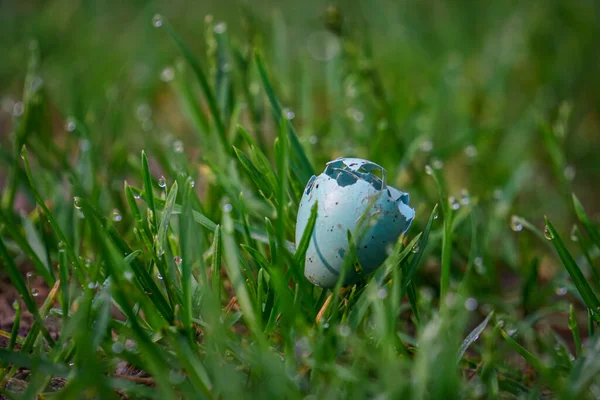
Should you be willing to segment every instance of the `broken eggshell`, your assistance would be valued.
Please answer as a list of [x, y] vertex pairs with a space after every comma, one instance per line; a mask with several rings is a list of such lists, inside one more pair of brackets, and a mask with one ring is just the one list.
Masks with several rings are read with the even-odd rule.
[[[328, 163], [324, 172], [318, 176], [312, 176], [305, 188], [297, 215], [296, 234], [296, 245], [298, 245], [308, 222], [313, 204], [318, 201], [317, 218], [310, 242], [306, 253], [305, 276], [315, 285], [326, 288], [334, 287], [342, 270], [345, 255], [350, 251], [347, 230], [352, 233], [360, 268], [351, 267], [344, 280], [345, 285], [353, 284], [357, 281], [361, 273], [368, 274], [378, 268], [387, 257], [389, 247], [395, 244], [399, 236], [407, 231], [415, 215], [414, 210], [408, 206], [409, 195], [386, 185], [386, 170], [374, 163], [367, 160], [355, 158], [339, 158]], [[360, 223], [366, 218], [367, 224]]]

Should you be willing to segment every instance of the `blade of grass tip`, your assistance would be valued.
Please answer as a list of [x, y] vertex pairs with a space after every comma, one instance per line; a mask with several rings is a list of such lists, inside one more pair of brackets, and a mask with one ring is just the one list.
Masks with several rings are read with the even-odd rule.
[[457, 359], [458, 364], [462, 359], [467, 350], [474, 342], [478, 340], [480, 336], [483, 331], [487, 326], [490, 320], [494, 313], [492, 310], [484, 320], [469, 333], [465, 339], [461, 344], [459, 348]]
[[32, 295], [12, 258], [9, 253], [2, 238], [0, 238], [0, 257], [3, 261], [4, 266], [8, 273], [10, 280], [19, 293], [25, 304], [27, 309], [33, 316], [36, 321], [40, 326], [42, 333], [49, 344], [54, 345], [54, 341], [50, 335], [41, 318], [39, 312]]
[[570, 304], [568, 324], [572, 334], [573, 338], [573, 342], [575, 346], [576, 357], [580, 357], [582, 353], [582, 349], [581, 338], [577, 321], [576, 313], [573, 304]]
[[[405, 286], [407, 286], [411, 283], [414, 276], [419, 266], [425, 250], [431, 230], [433, 222], [436, 219], [437, 215], [438, 204], [436, 204], [433, 209], [430, 215], [428, 222], [418, 243], [414, 245], [419, 247], [417, 252], [411, 259], [410, 263], [407, 268], [403, 276]], [[407, 247], [403, 250], [407, 252], [413, 250]]]
[[272, 193], [277, 193], [279, 188], [272, 186], [268, 179], [266, 175], [260, 171], [258, 167], [256, 167], [250, 158], [242, 151], [234, 146], [233, 149], [238, 159], [256, 185], [259, 190], [261, 194], [265, 199], [269, 200]]
[[581, 203], [574, 193], [572, 196], [575, 210], [577, 217], [582, 224], [589, 237], [593, 240], [596, 246], [600, 247], [600, 234], [597, 229], [593, 225]]
[[[294, 166], [294, 172], [298, 179], [303, 183], [307, 182], [314, 173], [314, 171], [306, 154], [299, 141], [295, 131], [291, 123], [289, 123], [287, 127], [290, 141], [294, 157], [298, 159]], [[281, 105], [276, 97], [275, 92], [271, 84], [262, 58], [259, 52], [255, 51], [254, 57], [263, 86], [273, 109], [277, 120], [285, 119]]]
[[[279, 186], [278, 184], [277, 201], [277, 225], [276, 223], [277, 243], [278, 248], [283, 251], [286, 234], [286, 213], [288, 181], [289, 157], [289, 150], [286, 129], [288, 121], [284, 119], [281, 122], [279, 129], [278, 139], [279, 145], [276, 149], [276, 161]], [[277, 263], [283, 268], [283, 258], [281, 257], [277, 259]], [[283, 252], [278, 252], [278, 255], [282, 256]]]
[[180, 244], [182, 257], [181, 266], [181, 283], [183, 295], [182, 312], [182, 321], [191, 344], [193, 343], [195, 334], [192, 329], [192, 262], [195, 261], [198, 255], [194, 248], [196, 244], [192, 225], [193, 221], [191, 217], [191, 200], [190, 196], [191, 188], [191, 182], [188, 178], [184, 190], [184, 195], [182, 199], [182, 211], [179, 222], [180, 232]]
[[156, 233], [157, 225], [157, 215], [154, 198], [152, 179], [149, 168], [148, 160], [145, 151], [142, 151], [142, 164], [143, 184], [145, 199], [149, 208], [152, 213], [152, 224], [151, 228], [153, 233]]
[[500, 329], [500, 334], [514, 350], [518, 353], [536, 370], [541, 373], [545, 373], [545, 368], [541, 360], [523, 347], [507, 333], [502, 329]]
[[35, 187], [37, 187], [33, 179], [28, 158], [26, 145], [22, 147], [21, 156], [23, 160], [25, 169], [30, 185], [31, 191], [37, 203], [42, 209], [52, 228], [62, 244], [64, 249], [69, 257], [70, 260], [75, 266], [74, 270], [76, 271], [80, 284], [84, 285], [86, 282], [86, 278], [80, 260], [55, 218], [46, 205], [43, 199]]
[[141, 224], [143, 220], [142, 219], [141, 213], [137, 204], [135, 200], [135, 196], [133, 192], [131, 187], [128, 184], [126, 180], [124, 183], [124, 188], [126, 196], [127, 201], [132, 212], [135, 220], [138, 224]]
[[295, 253], [294, 255], [295, 263], [299, 268], [302, 275], [304, 274], [305, 256], [310, 243], [310, 240], [313, 234], [314, 228], [316, 223], [318, 207], [318, 202], [316, 202], [311, 208], [310, 215]]
[[167, 233], [170, 223], [170, 219], [176, 199], [178, 191], [178, 185], [176, 180], [172, 186], [167, 196], [165, 204], [159, 225], [158, 232], [158, 247], [157, 252], [162, 255], [164, 253], [167, 243]]
[[442, 256], [440, 286], [440, 304], [445, 304], [444, 300], [448, 292], [450, 281], [450, 277], [452, 245], [452, 236], [453, 214], [452, 210], [449, 205], [449, 202], [445, 180], [438, 169], [427, 165], [426, 168], [426, 173], [432, 176], [437, 186], [442, 206], [443, 219]]
[[21, 306], [19, 302], [15, 300], [13, 307], [15, 311], [15, 315], [13, 321], [13, 325], [9, 341], [7, 348], [9, 351], [13, 350], [15, 345], [17, 341], [20, 325], [21, 313]]
[[545, 217], [546, 225], [546, 236], [550, 239], [556, 250], [562, 262], [583, 299], [587, 307], [591, 310], [595, 320], [600, 322], [600, 302], [586, 280], [581, 270], [565, 246], [563, 242], [553, 226], [547, 217]]
[[220, 225], [217, 225], [214, 233], [212, 249], [212, 267], [211, 271], [212, 285], [215, 296], [218, 302], [220, 303], [221, 295], [221, 289], [222, 285], [221, 280], [222, 249], [222, 242], [221, 229]]
[[195, 55], [168, 21], [163, 16], [158, 16], [162, 21], [162, 25], [175, 43], [192, 69], [200, 85], [206, 99], [209, 108], [216, 125], [218, 135], [224, 151], [227, 155], [230, 151], [226, 136], [226, 130], [222, 120], [220, 112], [214, 95], [199, 61]]

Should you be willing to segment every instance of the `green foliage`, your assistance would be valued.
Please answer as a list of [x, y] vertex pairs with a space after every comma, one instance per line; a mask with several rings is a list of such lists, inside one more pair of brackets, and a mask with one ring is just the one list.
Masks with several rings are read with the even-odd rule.
[[[0, 28], [7, 61], [0, 66], [2, 106], [0, 125], [12, 134], [0, 137], [2, 192], [0, 210], [0, 278], [13, 286], [15, 321], [0, 329], [0, 395], [10, 398], [291, 398], [598, 398], [600, 296], [598, 198], [597, 134], [599, 94], [596, 5], [582, 0], [526, 3], [396, 5], [384, 0], [352, 7], [281, 4], [278, 9], [209, 3], [186, 7], [157, 2], [141, 10], [109, 0], [111, 21], [99, 14], [105, 5], [86, 3], [72, 10], [56, 0], [28, 15], [23, 5], [6, 6], [6, 15], [27, 15], [24, 25], [41, 43], [24, 44], [25, 33], [8, 23]], [[338, 284], [332, 291], [312, 286], [304, 277], [305, 258], [318, 214], [314, 206], [302, 238], [294, 238], [296, 213], [306, 182], [338, 155], [368, 158], [386, 168], [389, 184], [408, 192], [417, 216], [410, 230], [391, 246], [383, 266], [351, 287], [342, 287], [343, 274], [356, 265], [356, 233], [347, 232], [350, 246]], [[198, 24], [201, 7], [226, 12], [230, 25], [206, 16], [204, 30]], [[115, 37], [121, 23], [129, 28], [123, 37]], [[71, 16], [68, 23], [55, 21], [58, 15]]]

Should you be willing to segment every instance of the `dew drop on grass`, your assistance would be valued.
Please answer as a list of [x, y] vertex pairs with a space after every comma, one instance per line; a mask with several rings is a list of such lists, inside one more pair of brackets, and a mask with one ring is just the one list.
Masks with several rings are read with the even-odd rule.
[[111, 346], [113, 353], [118, 354], [122, 353], [124, 349], [124, 347], [122, 343], [120, 342], [114, 342], [112, 346]]
[[351, 328], [347, 325], [343, 324], [338, 327], [338, 329], [339, 335], [343, 337], [348, 337], [351, 333]]
[[27, 271], [26, 276], [28, 279], [32, 279], [35, 275], [34, 276], [33, 272], [28, 272]]
[[14, 300], [12, 304], [13, 309], [15, 309], [16, 310], [19, 306], [19, 304], [17, 300]]
[[468, 193], [467, 189], [463, 189], [461, 190], [460, 199], [460, 204], [465, 206], [470, 204], [471, 199], [470, 198], [469, 191]]
[[283, 114], [287, 120], [293, 120], [295, 117], [295, 113], [291, 110], [292, 109], [286, 108], [282, 110]]
[[453, 210], [457, 210], [460, 208], [460, 204], [454, 196], [450, 196], [448, 199], [450, 207]]
[[73, 196], [74, 206], [77, 210], [81, 209], [81, 198], [77, 196], [75, 196], [74, 198]]
[[377, 293], [377, 297], [380, 299], [384, 299], [386, 298], [388, 293], [386, 288], [380, 288]]
[[471, 298], [466, 299], [464, 306], [469, 311], [473, 311], [477, 308], [478, 304], [478, 302], [475, 298], [469, 297]]
[[163, 16], [160, 14], [155, 14], [153, 17], [152, 22], [153, 26], [157, 28], [158, 28], [162, 27], [164, 22], [163, 20]]
[[190, 187], [193, 187], [191, 188], [195, 187], [195, 181], [190, 181]]
[[124, 274], [125, 279], [129, 281], [131, 281], [133, 278], [133, 273], [129, 271], [126, 271]]
[[433, 168], [437, 170], [441, 170], [443, 168], [444, 164], [440, 159], [436, 158], [434, 158], [431, 164]]
[[567, 293], [567, 287], [565, 286], [558, 286], [555, 290], [556, 295], [561, 296], [565, 296]]
[[233, 208], [231, 204], [228, 203], [223, 206], [223, 211], [227, 213], [231, 212]]
[[432, 151], [433, 149], [433, 144], [431, 140], [427, 139], [423, 141], [422, 141], [420, 145], [420, 149], [424, 152], [428, 153]]
[[73, 117], [69, 117], [66, 119], [65, 126], [66, 131], [70, 132], [74, 132], [77, 128], [77, 125], [75, 120]]
[[161, 176], [158, 181], [158, 183], [159, 187], [164, 188], [166, 188], [167, 184], [166, 185], [166, 180], [164, 176]]
[[347, 116], [355, 121], [355, 122], [359, 123], [363, 122], [364, 118], [364, 113], [361, 111], [355, 108], [349, 108], [346, 112]]
[[33, 288], [32, 290], [31, 288], [31, 292], [32, 296], [37, 297], [39, 294], [39, 290], [37, 288]]
[[173, 262], [174, 260], [175, 264], [179, 264], [178, 265], [182, 263], [182, 258], [179, 256], [175, 256], [173, 259]]
[[566, 166], [563, 173], [564, 173], [564, 177], [569, 181], [571, 181], [575, 178], [576, 172], [576, 168], [570, 165], [569, 165], [567, 166]]
[[136, 110], [136, 116], [139, 121], [147, 121], [151, 118], [152, 114], [152, 110], [148, 104], [144, 103], [140, 104], [139, 104]]
[[311, 135], [309, 138], [309, 143], [313, 145], [317, 144], [318, 142], [318, 137], [314, 135]]
[[425, 168], [425, 173], [428, 175], [433, 175], [433, 169], [430, 165], [426, 165]]
[[480, 256], [476, 256], [474, 260], [475, 271], [481, 275], [485, 274], [486, 270], [483, 260], [484, 259]]
[[411, 248], [412, 253], [418, 253], [420, 249], [420, 241], [417, 241], [414, 245], [412, 249]]
[[23, 102], [16, 102], [13, 107], [12, 113], [14, 117], [18, 117], [22, 115], [24, 111], [24, 106]]
[[578, 237], [578, 229], [576, 225], [573, 225], [573, 226], [570, 233], [570, 239], [574, 242], [578, 242], [579, 238]]
[[139, 193], [134, 193], [133, 197], [134, 197], [135, 200], [139, 200], [141, 197]]
[[163, 280], [163, 276], [159, 273], [157, 273], [157, 277], [159, 280]]
[[216, 23], [213, 29], [215, 34], [222, 34], [227, 31], [227, 27], [226, 23], [222, 22]]
[[511, 215], [510, 225], [511, 229], [516, 232], [518, 232], [522, 231], [523, 227], [522, 223], [520, 221], [518, 216], [514, 215], [512, 217]]
[[544, 231], [544, 237], [548, 240], [553, 240], [554, 238], [554, 237], [548, 226], [545, 226]]
[[175, 75], [175, 71], [174, 68], [169, 66], [170, 67], [166, 67], [161, 71], [160, 78], [163, 82], [170, 82], [174, 79]]
[[184, 149], [184, 145], [182, 141], [180, 140], [175, 140], [173, 143], [173, 150], [177, 153], [183, 153]]
[[118, 222], [122, 220], [122, 216], [117, 208], [112, 211], [112, 220], [116, 222]]
[[477, 148], [473, 145], [469, 145], [465, 147], [464, 152], [466, 156], [470, 158], [474, 158], [476, 157], [478, 153]]

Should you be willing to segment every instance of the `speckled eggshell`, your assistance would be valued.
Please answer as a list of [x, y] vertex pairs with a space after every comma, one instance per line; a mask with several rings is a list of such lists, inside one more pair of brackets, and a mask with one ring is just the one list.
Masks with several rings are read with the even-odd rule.
[[[306, 186], [297, 215], [296, 236], [296, 244], [298, 245], [308, 221], [313, 204], [318, 201], [317, 219], [306, 255], [305, 276], [315, 285], [326, 288], [335, 286], [343, 264], [344, 257], [349, 250], [347, 230], [351, 231], [355, 240], [361, 241], [356, 246], [358, 259], [365, 274], [372, 272], [380, 266], [387, 257], [389, 246], [393, 246], [401, 234], [407, 231], [414, 217], [414, 210], [408, 206], [409, 198], [408, 194], [388, 186], [386, 182], [386, 171], [378, 165], [366, 160], [354, 158], [340, 158], [328, 163], [324, 172], [317, 177], [313, 176]], [[367, 207], [372, 208], [365, 215], [369, 217], [369, 225], [363, 235], [358, 235], [357, 228], [360, 220]], [[359, 276], [358, 272], [352, 267], [343, 283], [347, 285], [356, 282]]]

